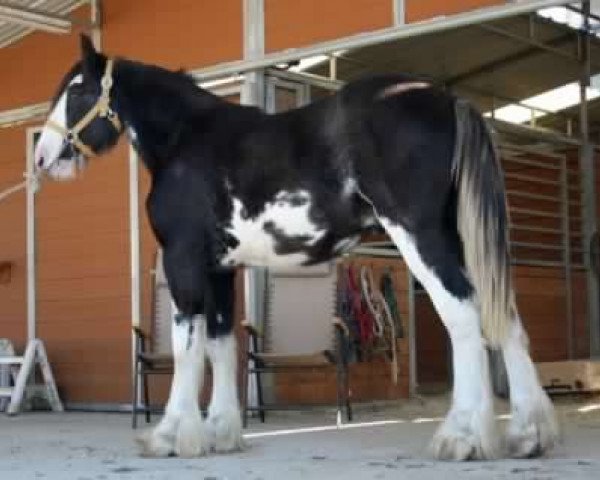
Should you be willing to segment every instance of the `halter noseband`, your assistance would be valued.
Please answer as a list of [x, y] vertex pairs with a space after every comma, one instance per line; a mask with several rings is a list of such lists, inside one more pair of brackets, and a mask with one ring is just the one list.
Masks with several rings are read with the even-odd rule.
[[109, 121], [118, 132], [122, 132], [122, 125], [117, 113], [112, 110], [109, 105], [110, 101], [110, 93], [113, 83], [112, 72], [114, 63], [113, 59], [108, 59], [106, 65], [104, 74], [101, 80], [101, 85], [102, 91], [95, 105], [89, 110], [85, 116], [70, 129], [68, 129], [51, 120], [47, 120], [46, 125], [61, 134], [67, 142], [74, 146], [87, 157], [95, 156], [95, 152], [87, 145], [80, 140], [79, 133], [87, 127], [96, 117], [105, 118]]

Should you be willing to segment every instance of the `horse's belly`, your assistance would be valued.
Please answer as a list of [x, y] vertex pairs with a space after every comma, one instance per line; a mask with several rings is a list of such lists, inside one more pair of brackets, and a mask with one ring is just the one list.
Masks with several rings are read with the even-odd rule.
[[222, 265], [239, 265], [262, 266], [281, 268], [299, 266], [311, 261], [311, 249], [326, 235], [327, 231], [319, 227], [310, 217], [310, 201], [308, 196], [297, 195], [290, 199], [288, 193], [282, 191], [273, 202], [267, 203], [262, 213], [251, 219], [244, 214], [244, 208], [240, 200], [234, 199], [233, 204], [233, 212], [230, 224], [225, 230], [229, 236], [233, 238], [233, 246], [229, 248], [221, 260]]

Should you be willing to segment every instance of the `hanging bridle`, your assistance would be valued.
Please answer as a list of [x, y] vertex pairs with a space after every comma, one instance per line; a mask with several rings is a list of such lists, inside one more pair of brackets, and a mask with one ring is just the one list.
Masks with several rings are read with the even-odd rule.
[[108, 59], [106, 65], [104, 74], [101, 80], [101, 85], [102, 91], [96, 103], [87, 113], [84, 117], [80, 120], [70, 129], [68, 129], [51, 120], [46, 121], [46, 125], [61, 134], [67, 142], [74, 146], [87, 157], [91, 157], [96, 154], [89, 146], [82, 142], [79, 136], [80, 132], [86, 128], [96, 117], [106, 118], [120, 134], [122, 130], [122, 125], [117, 113], [110, 108], [110, 93], [113, 83], [112, 73], [114, 63], [113, 59]]

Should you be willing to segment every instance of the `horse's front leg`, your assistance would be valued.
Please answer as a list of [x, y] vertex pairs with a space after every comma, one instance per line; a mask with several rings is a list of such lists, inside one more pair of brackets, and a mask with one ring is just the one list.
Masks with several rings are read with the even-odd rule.
[[176, 306], [176, 312], [172, 329], [172, 346], [174, 361], [174, 370], [169, 397], [164, 415], [156, 427], [142, 435], [139, 439], [143, 454], [149, 456], [168, 456], [195, 457], [203, 455], [210, 450], [210, 439], [200, 413], [198, 402], [198, 395], [203, 383], [206, 348], [206, 322], [204, 316], [194, 313], [202, 311], [204, 290], [206, 284], [203, 279], [202, 265], [191, 260], [184, 250], [173, 250], [165, 249], [164, 260], [165, 271]]
[[211, 433], [211, 444], [216, 452], [227, 452], [241, 449], [243, 445], [242, 436], [242, 428], [237, 385], [237, 368], [238, 360], [235, 335], [233, 330], [234, 322], [233, 314], [234, 310], [234, 279], [235, 275], [233, 271], [223, 271], [212, 274], [209, 278], [210, 290], [214, 303], [214, 312], [207, 315], [207, 353], [212, 365], [213, 385], [207, 423]]
[[169, 456], [194, 457], [204, 455], [209, 449], [209, 441], [198, 405], [198, 396], [204, 374], [204, 368], [206, 341], [206, 331], [204, 318], [199, 315], [186, 317], [178, 312], [172, 328], [172, 342], [174, 361], [174, 370], [169, 397], [164, 415], [156, 427], [140, 436], [138, 441], [142, 447], [142, 454], [146, 456]]

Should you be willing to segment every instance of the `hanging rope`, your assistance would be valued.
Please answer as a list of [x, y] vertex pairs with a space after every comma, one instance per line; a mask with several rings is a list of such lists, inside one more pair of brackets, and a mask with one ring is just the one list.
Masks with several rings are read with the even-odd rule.
[[395, 323], [391, 312], [386, 300], [380, 290], [376, 288], [371, 269], [363, 265], [360, 271], [360, 279], [362, 295], [370, 312], [373, 319], [373, 334], [390, 358], [390, 370], [392, 382], [397, 385], [399, 370], [396, 339], [396, 332]]
[[23, 189], [27, 188], [28, 184], [33, 188], [34, 192], [37, 192], [39, 188], [40, 178], [39, 174], [35, 174], [31, 175], [24, 173], [23, 175], [25, 179], [21, 182], [0, 192], [0, 202], [7, 198], [13, 194]]

